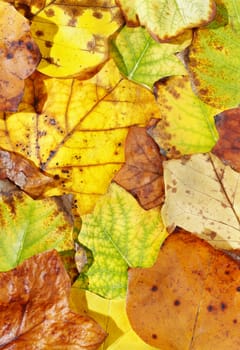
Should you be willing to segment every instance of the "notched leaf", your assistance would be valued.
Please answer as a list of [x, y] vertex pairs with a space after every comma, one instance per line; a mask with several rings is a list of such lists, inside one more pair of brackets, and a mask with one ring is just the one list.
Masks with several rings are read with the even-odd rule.
[[239, 345], [239, 332], [240, 312], [237, 306], [240, 302], [240, 282], [239, 263], [220, 251], [215, 249], [203, 240], [183, 230], [178, 230], [178, 232], [171, 234], [165, 241], [159, 253], [158, 258], [153, 267], [146, 269], [130, 269], [128, 280], [127, 313], [132, 327], [143, 340], [152, 345], [165, 350], [200, 349], [209, 350], [214, 348], [222, 350], [231, 349], [237, 349]]
[[118, 171], [113, 180], [128, 191], [139, 200], [140, 204], [147, 210], [162, 204], [164, 200], [164, 193], [163, 170], [162, 163], [165, 158], [160, 152], [159, 148], [153, 140], [147, 133], [146, 128], [136, 127], [131, 127], [125, 142], [125, 153], [126, 161], [122, 168]]
[[71, 311], [68, 302], [70, 291], [70, 281], [59, 256], [55, 250], [53, 250], [35, 256], [25, 261], [15, 269], [7, 272], [0, 273], [0, 343], [2, 349], [27, 349], [31, 350], [36, 349], [41, 349], [46, 350], [50, 348], [66, 349], [93, 350], [97, 349], [107, 335], [97, 323], [86, 315], [82, 316]]
[[0, 7], [0, 53], [1, 57], [0, 62], [0, 111], [16, 111], [23, 95], [24, 85], [24, 79], [31, 75], [36, 68], [40, 60], [41, 56], [38, 47], [32, 38], [30, 32], [30, 27], [26, 18], [16, 11], [14, 7], [7, 3], [1, 2]]

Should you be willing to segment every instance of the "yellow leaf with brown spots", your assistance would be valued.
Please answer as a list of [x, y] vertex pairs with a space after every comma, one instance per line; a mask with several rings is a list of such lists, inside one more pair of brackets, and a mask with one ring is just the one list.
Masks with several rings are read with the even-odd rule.
[[22, 0], [15, 5], [19, 9], [25, 9], [25, 15], [31, 19], [31, 32], [39, 47], [42, 54], [42, 59], [38, 68], [40, 72], [53, 77], [68, 77], [79, 76], [85, 79], [94, 74], [102, 65], [108, 57], [108, 39], [123, 23], [123, 19], [120, 10], [116, 5], [114, 0], [98, 0], [94, 1], [84, 0], [35, 1], [27, 2]]
[[0, 146], [7, 150], [20, 153], [32, 161], [42, 170], [59, 180], [52, 190], [45, 191], [44, 195], [55, 195], [69, 192], [76, 194], [76, 201], [81, 213], [89, 212], [93, 207], [98, 197], [106, 192], [108, 186], [115, 173], [124, 162], [124, 142], [130, 125], [145, 125], [152, 118], [159, 118], [159, 107], [156, 103], [153, 95], [150, 91], [123, 78], [112, 60], [104, 66], [102, 70], [91, 79], [83, 81], [75, 79], [59, 79], [47, 78], [40, 75], [35, 76], [35, 101], [40, 101], [35, 107], [36, 112], [32, 113], [33, 107], [29, 108], [29, 113], [25, 111], [10, 115], [4, 120], [0, 120]]

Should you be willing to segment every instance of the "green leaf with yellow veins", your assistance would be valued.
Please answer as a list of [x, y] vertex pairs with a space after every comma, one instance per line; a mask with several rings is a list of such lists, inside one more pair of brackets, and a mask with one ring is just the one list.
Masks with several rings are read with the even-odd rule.
[[158, 144], [170, 157], [176, 155], [183, 154], [202, 153], [210, 151], [215, 144], [218, 138], [218, 134], [215, 127], [214, 116], [221, 111], [206, 104], [196, 96], [192, 90], [191, 84], [188, 76], [177, 76], [158, 82], [154, 88], [157, 95], [157, 100], [160, 106], [161, 114], [161, 118], [156, 127], [151, 130], [150, 133]]
[[[159, 207], [146, 211], [140, 207], [138, 203], [131, 195], [118, 185], [114, 183], [110, 185], [109, 190], [97, 203], [92, 213], [87, 215], [82, 216], [82, 228], [79, 237], [79, 242], [84, 245], [92, 251], [94, 258], [93, 263], [86, 274], [88, 281], [88, 289], [93, 292], [108, 298], [114, 298], [125, 295], [127, 283], [127, 271], [128, 267], [146, 267], [151, 266], [154, 262], [161, 244], [166, 236], [166, 232], [162, 222]], [[81, 276], [78, 282], [81, 287]]]
[[0, 248], [0, 271], [7, 271], [17, 266], [24, 260], [41, 252], [51, 249], [57, 249], [58, 251], [69, 250], [73, 248], [72, 231], [73, 233], [73, 221], [71, 215], [66, 208], [65, 202], [69, 200], [67, 197], [63, 198], [50, 198], [42, 200], [34, 200], [22, 192], [16, 191], [8, 194], [1, 194], [0, 199], [0, 218], [1, 228], [0, 239], [1, 243]]
[[240, 3], [233, 0], [219, 1], [216, 20], [207, 27], [203, 29], [196, 30], [192, 45], [190, 46], [188, 62], [187, 62], [191, 77], [193, 81], [194, 89], [200, 98], [207, 103], [222, 110], [231, 108], [239, 105], [240, 97], [240, 90], [239, 81], [240, 79], [239, 64], [240, 49], [239, 44], [240, 22]]
[[88, 291], [84, 291], [80, 289], [75, 285], [72, 286], [70, 297], [70, 306], [73, 311], [82, 314], [87, 314], [98, 322], [101, 326], [109, 335], [99, 349], [100, 350], [124, 350], [128, 349], [141, 350], [154, 350], [157, 348], [152, 347], [141, 340], [132, 329], [126, 313], [126, 298], [121, 299], [109, 300]]
[[193, 0], [189, 2], [189, 0], [144, 0], [140, 2], [137, 0], [133, 0], [130, 2], [127, 0], [116, 0], [117, 4], [121, 7], [128, 25], [134, 26], [140, 25], [146, 27], [152, 36], [162, 41], [168, 40], [182, 33], [186, 29], [198, 27], [206, 24], [214, 18], [215, 12], [215, 2], [212, 0]]
[[159, 44], [152, 38], [144, 28], [129, 28], [125, 26], [114, 40], [113, 39], [110, 46], [111, 50], [111, 55], [114, 59], [122, 73], [129, 79], [146, 86], [152, 89], [154, 82], [164, 77], [174, 75], [181, 75], [186, 74], [186, 70], [183, 64], [175, 54], [183, 50], [190, 45], [192, 38], [192, 32], [188, 31], [170, 43], [165, 43]]
[[[53, 77], [69, 77], [78, 76], [85, 79], [94, 74], [108, 58], [108, 38], [122, 25], [123, 21], [120, 10], [116, 5], [114, 0], [107, 0], [109, 1], [99, 0], [90, 2], [86, 0], [80, 1], [69, 1], [61, 0], [59, 1], [50, 1], [32, 2], [25, 15], [31, 20], [31, 31], [32, 35], [39, 47], [42, 55], [42, 59], [38, 68], [40, 72]], [[21, 1], [15, 6], [21, 10]]]

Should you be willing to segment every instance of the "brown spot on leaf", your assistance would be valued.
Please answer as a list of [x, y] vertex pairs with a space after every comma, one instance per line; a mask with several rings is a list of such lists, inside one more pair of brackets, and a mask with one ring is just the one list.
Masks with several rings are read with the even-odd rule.
[[101, 12], [95, 11], [94, 13], [93, 11], [93, 16], [96, 18], [100, 19], [104, 16], [103, 15]]
[[51, 17], [53, 17], [55, 14], [54, 10], [51, 8], [48, 9], [44, 11], [46, 15], [46, 16]]

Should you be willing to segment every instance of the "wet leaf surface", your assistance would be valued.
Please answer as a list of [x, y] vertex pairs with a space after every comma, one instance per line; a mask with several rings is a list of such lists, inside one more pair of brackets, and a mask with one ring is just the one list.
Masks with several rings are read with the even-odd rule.
[[239, 345], [238, 325], [240, 321], [240, 314], [238, 306], [240, 299], [240, 287], [239, 264], [221, 251], [216, 250], [207, 243], [196, 236], [181, 230], [179, 232], [171, 234], [164, 243], [159, 253], [157, 261], [150, 269], [130, 269], [129, 274], [127, 305], [127, 312], [132, 326], [137, 333], [148, 343], [164, 350], [200, 349], [209, 350], [215, 348], [223, 350], [230, 349], [237, 349]]
[[106, 336], [105, 333], [96, 322], [91, 319], [86, 315], [82, 316], [71, 311], [68, 302], [70, 291], [70, 281], [57, 252], [53, 250], [35, 256], [27, 260], [13, 270], [0, 273], [0, 308], [1, 312], [0, 323], [0, 345], [2, 349], [24, 349], [28, 350], [41, 349], [46, 350], [50, 348], [66, 349], [93, 350], [97, 349]]

